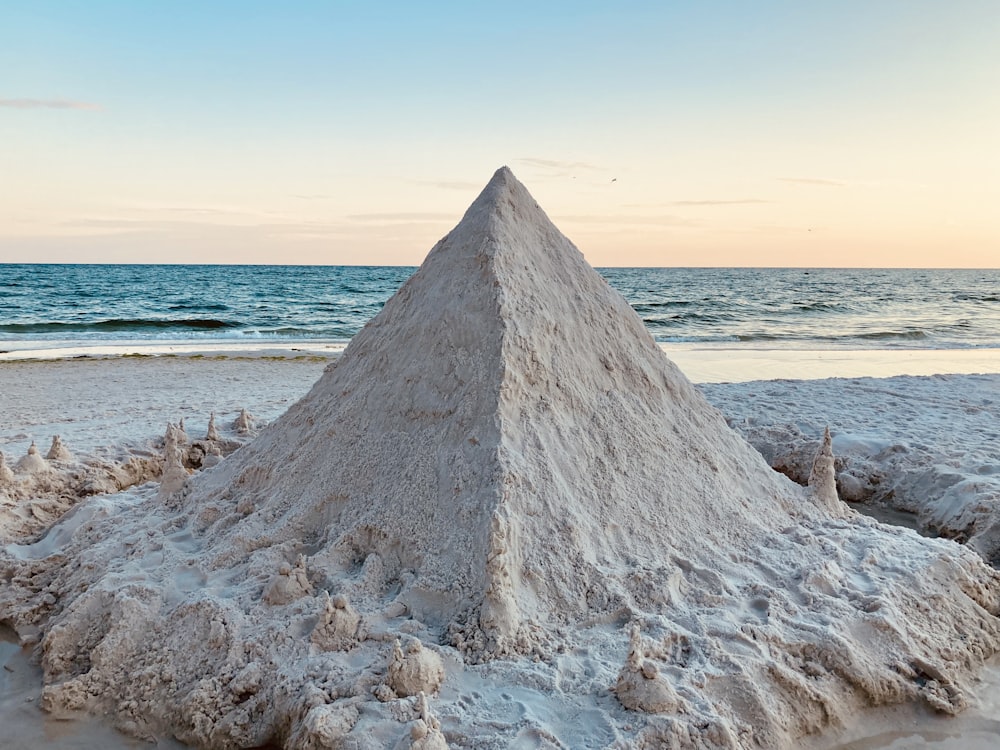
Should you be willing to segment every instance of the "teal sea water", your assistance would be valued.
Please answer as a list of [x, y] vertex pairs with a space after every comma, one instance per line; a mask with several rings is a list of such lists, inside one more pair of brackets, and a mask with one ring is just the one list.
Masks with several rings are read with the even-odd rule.
[[[293, 343], [349, 340], [416, 269], [410, 267], [0, 264], [0, 351], [5, 342], [46, 346], [145, 341], [252, 342], [256, 340]], [[599, 272], [628, 300], [658, 342], [761, 348], [963, 348], [1000, 347], [1000, 270], [743, 269], [607, 268]]]

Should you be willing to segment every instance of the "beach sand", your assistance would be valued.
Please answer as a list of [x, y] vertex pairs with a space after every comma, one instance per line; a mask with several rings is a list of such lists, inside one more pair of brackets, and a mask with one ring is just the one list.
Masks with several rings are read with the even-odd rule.
[[0, 363], [3, 403], [0, 413], [0, 449], [13, 461], [24, 454], [32, 440], [47, 449], [52, 436], [58, 433], [72, 450], [90, 452], [116, 445], [144, 445], [163, 434], [167, 422], [184, 418], [191, 432], [204, 434], [211, 411], [224, 423], [234, 421], [244, 406], [261, 419], [269, 422], [305, 393], [332, 360], [319, 356], [282, 357], [266, 352], [243, 351], [230, 355], [96, 357], [47, 360], [29, 360]]
[[[20, 456], [34, 438], [40, 445], [55, 433], [82, 450], [95, 450], [115, 442], [143, 441], [162, 432], [166, 421], [184, 418], [200, 427], [213, 409], [222, 418], [234, 419], [243, 405], [268, 422], [303, 395], [343, 349], [324, 345], [291, 350], [286, 347], [259, 348], [210, 346], [197, 348], [190, 345], [174, 347], [135, 345], [116, 348], [79, 346], [52, 350], [26, 349], [0, 355], [3, 401], [0, 411], [0, 449], [13, 457]], [[660, 346], [694, 383], [717, 384], [778, 380], [813, 380], [833, 378], [886, 378], [903, 375], [926, 376], [941, 374], [1000, 374], [1000, 350], [777, 350], [694, 348], [673, 344]]]
[[[912, 370], [913, 358], [909, 352], [874, 352], [868, 357], [775, 356], [755, 351], [746, 356], [688, 351], [675, 356], [695, 382], [701, 382], [707, 397], [763, 452], [796, 446], [790, 436], [799, 436], [801, 454], [810, 456], [822, 426], [833, 425], [836, 445], [891, 446], [920, 447], [924, 463], [950, 462], [955, 473], [974, 482], [980, 499], [990, 500], [1000, 469], [996, 424], [1000, 424], [1000, 376], [899, 376]], [[168, 423], [184, 417], [189, 434], [199, 437], [207, 428], [208, 414], [214, 411], [222, 425], [232, 424], [244, 406], [262, 422], [273, 420], [311, 387], [332, 358], [245, 351], [211, 356], [157, 356], [0, 362], [0, 448], [13, 464], [33, 440], [45, 450], [54, 434], [60, 434], [67, 447], [78, 455], [112, 456], [127, 451], [152, 449]], [[1000, 724], [993, 718], [1000, 703], [1000, 663], [987, 667], [970, 709], [956, 718], [946, 718], [915, 707], [900, 706], [859, 715], [857, 725], [823, 735], [814, 746], [855, 750], [882, 748], [987, 748], [1000, 743]], [[54, 721], [36, 708], [40, 674], [21, 650], [5, 642], [1, 660], [10, 667], [0, 677], [0, 710], [13, 747], [87, 747], [98, 741], [105, 747], [136, 747], [135, 741], [102, 727], [95, 719]], [[907, 475], [928, 469], [926, 465], [898, 465], [886, 460], [883, 469], [899, 473], [883, 480], [905, 484]], [[791, 357], [797, 362], [795, 373], [824, 379], [809, 380], [757, 378], [787, 368]], [[963, 369], [962, 363], [951, 369], [942, 358], [935, 358], [937, 370]], [[879, 378], [859, 378], [858, 373], [883, 376]]]

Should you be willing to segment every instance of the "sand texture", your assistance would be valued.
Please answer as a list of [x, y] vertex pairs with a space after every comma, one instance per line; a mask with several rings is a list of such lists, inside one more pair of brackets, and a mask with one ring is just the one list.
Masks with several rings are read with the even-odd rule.
[[774, 467], [802, 484], [807, 480], [818, 431], [828, 424], [833, 432], [837, 489], [844, 500], [863, 504], [869, 513], [895, 512], [894, 520], [911, 515], [910, 523], [924, 534], [955, 539], [978, 551], [994, 567], [1000, 566], [1000, 378], [984, 375], [960, 377], [941, 375], [932, 378], [832, 379], [818, 382], [789, 384], [778, 382], [763, 384], [751, 400], [741, 386], [705, 385], [708, 396], [726, 413], [732, 426], [744, 435]]
[[54, 436], [49, 450], [44, 459], [33, 441], [25, 454], [12, 468], [7, 466], [4, 454], [0, 452], [0, 539], [25, 543], [33, 541], [82, 501], [92, 496], [111, 494], [151, 482], [158, 482], [161, 495], [181, 487], [193, 471], [212, 467], [253, 437], [256, 430], [233, 430], [231, 435], [223, 436], [211, 424], [210, 434], [201, 439], [191, 439], [184, 430], [182, 421], [177, 425], [168, 422], [164, 437], [91, 453], [73, 454], [58, 434]]
[[[858, 516], [831, 494], [835, 457], [823, 449], [810, 465], [814, 486], [803, 488], [770, 468], [658, 349], [626, 302], [598, 276], [507, 169], [501, 169], [455, 228], [306, 395], [244, 447], [203, 473], [82, 503], [39, 542], [7, 545], [0, 554], [0, 613], [24, 640], [38, 642], [46, 684], [40, 700], [48, 712], [105, 712], [121, 729], [138, 736], [169, 734], [198, 747], [249, 747], [271, 743], [291, 748], [782, 747], [846, 721], [858, 708], [917, 700], [947, 715], [964, 709], [973, 675], [1000, 646], [1000, 578], [971, 550]], [[183, 438], [173, 426], [164, 440], [164, 465], [176, 469]]]

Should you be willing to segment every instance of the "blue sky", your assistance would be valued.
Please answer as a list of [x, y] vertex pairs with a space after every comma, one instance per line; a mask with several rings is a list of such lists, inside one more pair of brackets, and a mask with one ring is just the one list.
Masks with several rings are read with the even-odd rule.
[[509, 164], [554, 220], [595, 265], [771, 265], [998, 266], [1000, 246], [1000, 2], [972, 1], [620, 3], [415, 3], [95, 2], [31, 2], [0, 11], [0, 138], [0, 261], [416, 263], [456, 221], [498, 165]]

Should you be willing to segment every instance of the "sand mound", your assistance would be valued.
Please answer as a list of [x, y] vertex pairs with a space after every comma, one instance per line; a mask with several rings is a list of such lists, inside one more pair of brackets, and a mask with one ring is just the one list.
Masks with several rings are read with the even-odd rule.
[[507, 169], [500, 169], [455, 228], [302, 400], [245, 447], [208, 473], [164, 485], [156, 498], [79, 509], [67, 543], [8, 548], [0, 562], [1, 604], [20, 633], [40, 632], [49, 710], [101, 710], [138, 735], [167, 731], [198, 746], [377, 747], [508, 747], [512, 742], [589, 747], [786, 746], [837, 721], [856, 706], [921, 698], [946, 713], [962, 709], [964, 681], [999, 644], [997, 575], [969, 551], [844, 514], [832, 485], [832, 454], [817, 457], [815, 486], [809, 492], [773, 472], [659, 351], [625, 301], [596, 274]]

